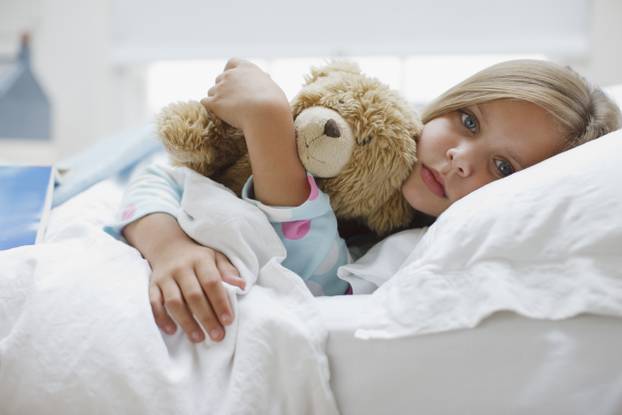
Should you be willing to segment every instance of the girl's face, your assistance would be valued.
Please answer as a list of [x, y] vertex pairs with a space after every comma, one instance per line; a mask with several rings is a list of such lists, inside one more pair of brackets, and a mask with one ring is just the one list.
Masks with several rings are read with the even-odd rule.
[[564, 146], [563, 133], [555, 119], [541, 107], [525, 101], [505, 100], [495, 100], [448, 113], [433, 119], [426, 124], [418, 141], [418, 163], [402, 187], [402, 194], [415, 210], [437, 217], [455, 201], [486, 184], [528, 167], [560, 152]]

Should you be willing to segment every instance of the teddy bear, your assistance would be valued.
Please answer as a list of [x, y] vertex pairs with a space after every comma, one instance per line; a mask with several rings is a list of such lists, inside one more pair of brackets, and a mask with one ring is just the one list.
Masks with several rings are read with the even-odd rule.
[[[313, 67], [299, 92], [290, 103], [295, 127], [298, 155], [306, 170], [315, 177], [318, 187], [327, 194], [338, 221], [349, 221], [359, 223], [379, 237], [408, 226], [414, 216], [414, 211], [401, 195], [401, 186], [410, 173], [416, 160], [416, 141], [422, 130], [422, 124], [415, 111], [398, 93], [376, 79], [363, 74], [356, 63], [345, 61], [332, 61], [321, 67]], [[245, 140], [242, 132], [217, 118], [196, 101], [172, 103], [161, 111], [156, 120], [157, 131], [174, 165], [186, 166], [224, 185], [239, 195], [251, 172]]]

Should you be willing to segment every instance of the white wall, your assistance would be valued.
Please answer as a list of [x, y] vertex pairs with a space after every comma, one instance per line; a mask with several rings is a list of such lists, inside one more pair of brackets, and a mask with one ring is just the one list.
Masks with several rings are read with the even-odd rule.
[[129, 68], [116, 67], [110, 64], [109, 0], [1, 0], [0, 6], [0, 53], [14, 53], [21, 32], [28, 29], [31, 33], [34, 72], [51, 100], [53, 108], [53, 136], [51, 145], [27, 143], [20, 146], [13, 141], [8, 145], [0, 139], [0, 158], [10, 159], [15, 157], [36, 160], [58, 159], [75, 152], [87, 146], [99, 137], [130, 126], [143, 124], [146, 115], [143, 71], [141, 67]]
[[33, 34], [36, 70], [53, 101], [55, 111], [54, 134], [62, 153], [83, 147], [97, 137], [117, 130], [131, 123], [142, 123], [140, 109], [135, 106], [142, 101], [144, 92], [140, 88], [143, 79], [137, 80], [132, 71], [113, 67], [109, 60], [109, 13], [107, 0], [41, 0], [42, 6], [40, 12], [43, 17], [40, 25]]
[[588, 59], [588, 65], [589, 77], [599, 84], [604, 85], [622, 84], [622, 1], [618, 0], [594, 0], [592, 6], [590, 38], [591, 47]]
[[[143, 64], [119, 65], [112, 62], [111, 0], [0, 0], [0, 53], [14, 53], [21, 30], [31, 30], [34, 69], [53, 103], [53, 144], [33, 148], [0, 140], [0, 158], [11, 158], [13, 153], [21, 157], [29, 153], [35, 154], [30, 158], [58, 159], [82, 149], [101, 136], [144, 123], [147, 116], [144, 68]], [[562, 56], [558, 58], [574, 66], [595, 82], [604, 85], [622, 82], [622, 55], [619, 51], [622, 40], [622, 0], [592, 0], [590, 4], [590, 25], [589, 52], [585, 57]]]
[[177, 0], [173, 3], [168, 0], [111, 0], [112, 8], [114, 59], [125, 63], [153, 59], [191, 59], [220, 58], [229, 54], [273, 58], [337, 55], [360, 56], [374, 54], [405, 56], [416, 54], [502, 53], [511, 54], [533, 53], [536, 46], [541, 53], [583, 54], [587, 50], [588, 12], [590, 0], [468, 0], [383, 0], [381, 4], [356, 0], [313, 0], [304, 7], [301, 2], [280, 0], [232, 1]]

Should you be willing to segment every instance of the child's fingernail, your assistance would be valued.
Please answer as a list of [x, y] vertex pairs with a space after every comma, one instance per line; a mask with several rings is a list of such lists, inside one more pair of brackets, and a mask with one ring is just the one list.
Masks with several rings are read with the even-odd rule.
[[230, 324], [231, 322], [231, 316], [228, 314], [222, 314], [221, 317], [221, 322], [224, 324]]
[[194, 341], [198, 342], [202, 340], [202, 336], [200, 332], [193, 332], [191, 336]]
[[175, 328], [173, 326], [169, 325], [164, 328], [165, 332], [170, 335], [174, 334], [175, 330]]
[[214, 329], [210, 331], [210, 336], [213, 340], [217, 340], [221, 335], [221, 330], [219, 329]]

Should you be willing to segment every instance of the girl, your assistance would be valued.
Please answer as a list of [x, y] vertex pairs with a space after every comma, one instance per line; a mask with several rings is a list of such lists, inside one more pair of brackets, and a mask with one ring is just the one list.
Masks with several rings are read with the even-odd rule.
[[[545, 61], [523, 60], [500, 63], [481, 71], [446, 92], [428, 106], [422, 116], [424, 128], [418, 140], [418, 162], [402, 188], [402, 194], [415, 210], [436, 217], [457, 200], [489, 182], [502, 178], [561, 152], [614, 130], [620, 127], [620, 110], [597, 88], [592, 87], [572, 70]], [[177, 320], [192, 341], [199, 342], [205, 338], [199, 323], [206, 329], [212, 339], [218, 341], [224, 337], [223, 326], [232, 323], [233, 315], [222, 281], [244, 287], [244, 281], [237, 276], [237, 271], [224, 255], [208, 247], [200, 246], [186, 235], [166, 209], [148, 208], [129, 213], [126, 206], [118, 227], [129, 243], [138, 249], [149, 262], [153, 270], [150, 286], [150, 300], [157, 325], [167, 333], [175, 333]], [[202, 103], [206, 108], [231, 125], [241, 129], [246, 137], [253, 175], [245, 187], [245, 197], [260, 206], [298, 206], [309, 203], [316, 191], [312, 178], [308, 178], [297, 156], [290, 108], [284, 94], [268, 75], [250, 62], [231, 59]], [[174, 200], [179, 200], [179, 189], [171, 189], [169, 185], [165, 192], [173, 193]], [[130, 185], [126, 199], [139, 192]], [[160, 170], [153, 177], [166, 174]], [[146, 198], [154, 199], [152, 191]], [[331, 231], [336, 234], [336, 224]]]

